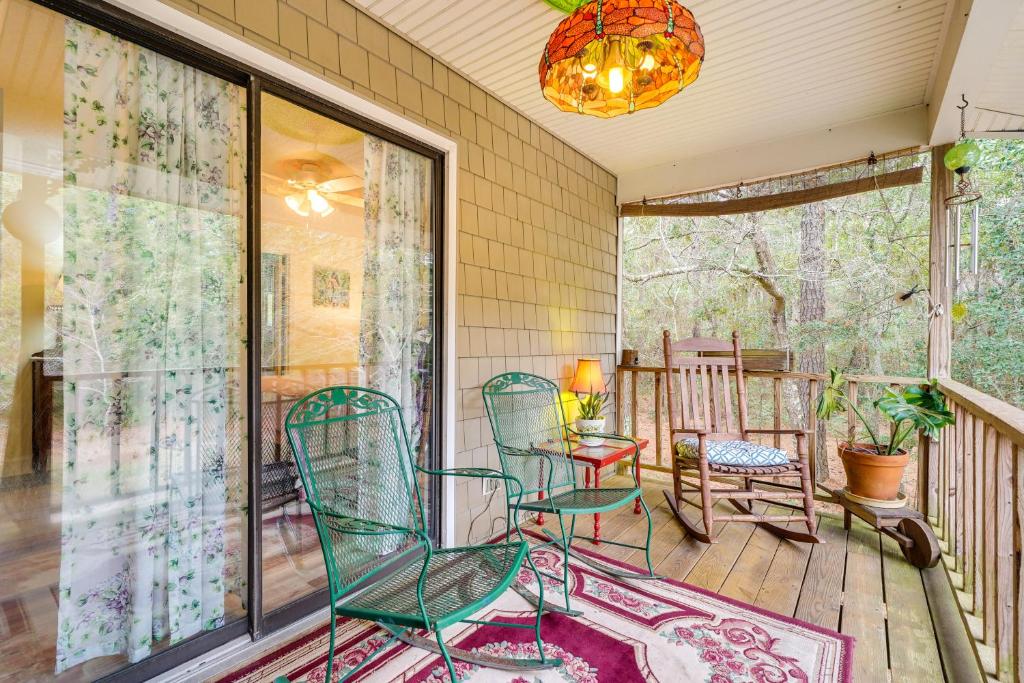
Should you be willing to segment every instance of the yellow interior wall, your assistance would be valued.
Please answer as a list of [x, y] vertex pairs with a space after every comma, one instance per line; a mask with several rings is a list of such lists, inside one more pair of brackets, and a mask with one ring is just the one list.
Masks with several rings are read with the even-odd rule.
[[[0, 24], [0, 60], [8, 65], [0, 68], [0, 88], [3, 92], [0, 113], [0, 151], [0, 170], [4, 175], [2, 202], [4, 207], [19, 199], [24, 183], [39, 183], [63, 177], [61, 168], [63, 119], [63, 71], [53, 66], [62, 64], [64, 46], [62, 24], [55, 24], [49, 13], [37, 7], [18, 4], [9, 7], [8, 24]], [[59, 275], [46, 269], [47, 253], [61, 252], [59, 240], [48, 245], [38, 240], [22, 241], [12, 235], [5, 220], [0, 235], [0, 332], [4, 341], [0, 348], [0, 363], [3, 367], [4, 392], [12, 397], [7, 411], [0, 410], [0, 474], [6, 477], [29, 473], [31, 469], [31, 443], [32, 397], [30, 356], [44, 349], [53, 336], [45, 334], [45, 308], [47, 303], [59, 303]], [[37, 57], [29, 67], [14, 71], [7, 68], [21, 62], [11, 50], [16, 50], [15, 37], [19, 44], [30, 44]], [[59, 216], [61, 208], [59, 194], [45, 198], [45, 203]]]
[[[304, 219], [277, 205], [284, 205], [280, 198], [265, 198], [262, 237], [262, 252], [287, 255], [288, 299], [288, 366], [326, 364], [355, 364], [358, 360], [358, 341], [362, 293], [363, 243], [363, 215], [360, 209], [353, 207], [338, 207], [334, 213], [325, 218]], [[313, 272], [316, 265], [347, 271], [350, 277], [349, 306], [339, 308], [313, 305]]]

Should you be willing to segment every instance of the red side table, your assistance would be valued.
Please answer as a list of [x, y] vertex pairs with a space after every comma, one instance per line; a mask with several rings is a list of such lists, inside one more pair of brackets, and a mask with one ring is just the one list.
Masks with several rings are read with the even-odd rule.
[[[571, 452], [574, 462], [585, 467], [584, 474], [585, 488], [590, 488], [591, 482], [591, 475], [590, 468], [593, 468], [593, 482], [594, 488], [600, 488], [600, 470], [604, 467], [619, 461], [634, 454], [634, 447], [630, 442], [608, 440], [603, 446], [589, 447], [574, 440]], [[594, 534], [595, 544], [600, 544], [600, 513], [594, 513]], [[635, 438], [641, 450], [645, 448], [649, 443], [648, 439]], [[641, 504], [638, 496], [634, 506], [634, 514], [640, 515], [641, 511]], [[640, 482], [639, 458], [635, 464], [636, 477], [639, 485]], [[537, 524], [544, 525], [543, 513], [539, 513], [537, 520]], [[543, 500], [543, 492], [539, 496]]]

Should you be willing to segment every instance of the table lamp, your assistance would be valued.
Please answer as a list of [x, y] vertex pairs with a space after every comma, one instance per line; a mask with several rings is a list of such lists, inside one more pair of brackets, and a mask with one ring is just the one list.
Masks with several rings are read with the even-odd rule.
[[581, 435], [581, 444], [588, 446], [601, 446], [604, 442], [603, 438], [586, 435], [604, 432], [606, 419], [601, 413], [607, 399], [607, 387], [605, 383], [599, 358], [582, 358], [577, 360], [577, 366], [570, 390], [576, 394], [579, 401], [579, 411], [576, 421], [576, 429]]

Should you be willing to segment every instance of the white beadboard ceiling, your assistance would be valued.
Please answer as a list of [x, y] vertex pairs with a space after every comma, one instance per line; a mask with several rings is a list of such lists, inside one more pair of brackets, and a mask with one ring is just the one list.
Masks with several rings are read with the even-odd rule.
[[[352, 0], [370, 14], [407, 37], [617, 174], [801, 135], [923, 105], [929, 100], [953, 0], [695, 0], [685, 3], [693, 12], [705, 35], [707, 59], [695, 84], [660, 107], [606, 121], [559, 111], [543, 99], [537, 81], [537, 66], [546, 39], [563, 16], [539, 0]], [[1006, 64], [1020, 96], [1020, 56]]]
[[1017, 14], [992, 65], [979, 98], [970, 104], [975, 105], [973, 120], [969, 117], [968, 125], [977, 135], [1008, 136], [1019, 137], [1024, 130], [1024, 6]]

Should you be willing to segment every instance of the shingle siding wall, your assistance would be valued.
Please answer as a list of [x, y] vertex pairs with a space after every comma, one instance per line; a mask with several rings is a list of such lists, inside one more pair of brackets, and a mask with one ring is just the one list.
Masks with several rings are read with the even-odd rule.
[[[165, 0], [361, 95], [449, 137], [458, 143], [458, 292], [456, 464], [462, 466], [497, 466], [497, 460], [479, 389], [491, 375], [520, 368], [568, 383], [577, 356], [598, 355], [607, 374], [615, 365], [616, 239], [615, 177], [529, 119], [343, 0]], [[504, 525], [500, 492], [488, 507], [478, 481], [457, 484], [457, 539], [479, 541]]]

